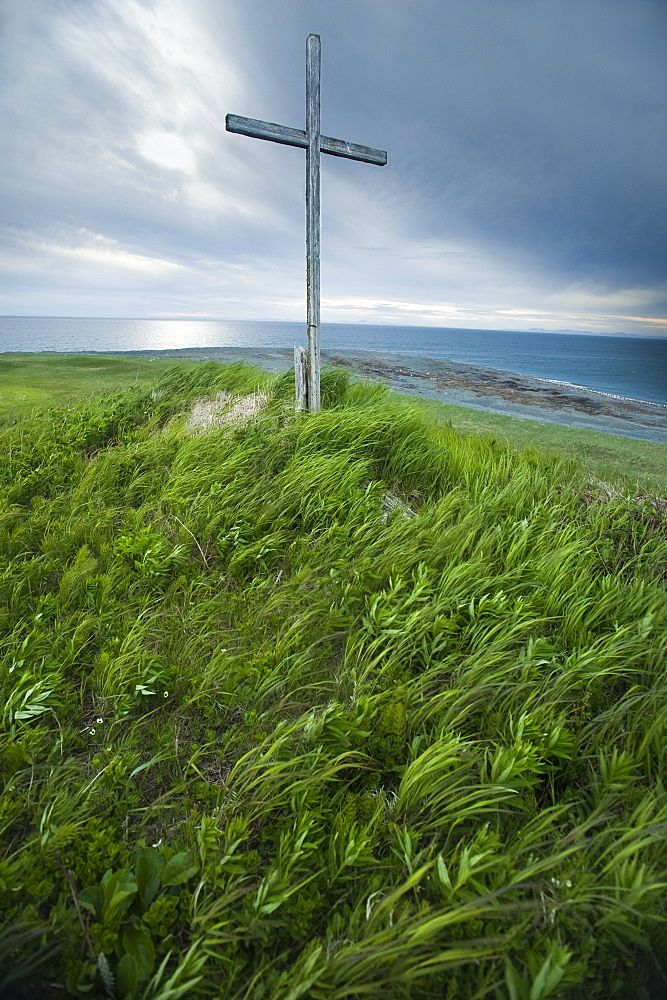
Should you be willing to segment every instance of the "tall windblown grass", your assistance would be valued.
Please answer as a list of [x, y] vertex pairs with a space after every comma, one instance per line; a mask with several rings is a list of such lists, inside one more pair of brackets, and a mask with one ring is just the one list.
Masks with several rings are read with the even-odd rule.
[[[667, 726], [667, 541], [664, 510], [649, 501], [591, 496], [573, 467], [437, 428], [381, 388], [351, 384], [341, 371], [324, 372], [322, 413], [295, 414], [288, 375], [272, 381], [252, 367], [210, 364], [168, 371], [155, 385], [62, 410], [2, 432], [0, 466], [1, 765], [4, 785], [0, 806], [1, 987], [17, 996], [30, 985], [93, 997], [345, 1000], [356, 997], [541, 1000], [550, 997], [647, 997], [666, 980], [667, 798], [664, 787]], [[229, 416], [193, 430], [189, 414], [203, 398]], [[238, 403], [260, 389], [263, 407]]]

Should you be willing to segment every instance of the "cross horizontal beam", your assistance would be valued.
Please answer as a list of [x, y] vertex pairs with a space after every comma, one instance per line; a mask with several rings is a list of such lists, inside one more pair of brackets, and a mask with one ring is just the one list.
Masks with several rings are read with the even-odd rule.
[[[307, 149], [309, 144], [306, 131], [231, 114], [226, 114], [226, 129], [231, 132]], [[387, 164], [387, 152], [385, 151], [321, 135], [320, 140], [320, 152], [382, 166]]]

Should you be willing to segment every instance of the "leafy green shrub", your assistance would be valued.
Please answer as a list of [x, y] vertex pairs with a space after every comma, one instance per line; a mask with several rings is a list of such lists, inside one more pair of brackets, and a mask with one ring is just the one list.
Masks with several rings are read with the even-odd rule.
[[107, 870], [98, 885], [86, 887], [78, 895], [79, 907], [93, 916], [94, 921], [87, 930], [107, 993], [123, 998], [136, 996], [138, 989], [154, 972], [156, 951], [152, 934], [164, 938], [178, 917], [181, 900], [179, 887], [189, 881], [198, 872], [192, 856], [185, 852], [174, 855], [168, 861], [154, 848], [138, 848], [135, 869]]

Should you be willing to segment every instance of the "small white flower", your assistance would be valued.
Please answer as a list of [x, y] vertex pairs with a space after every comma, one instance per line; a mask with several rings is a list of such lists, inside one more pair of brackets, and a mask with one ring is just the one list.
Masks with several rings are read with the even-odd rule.
[[96, 719], [96, 723], [98, 724], [102, 724], [104, 721], [105, 720], [101, 717], [97, 717]]
[[96, 732], [95, 728], [93, 727], [91, 727], [89, 731], [90, 733], [90, 735], [94, 735]]
[[168, 691], [164, 691], [164, 695], [163, 693], [164, 698], [168, 698], [169, 694], [169, 692]]
[[155, 848], [159, 847], [162, 843], [162, 839], [161, 837], [158, 841], [152, 844], [152, 847]]
[[552, 877], [550, 881], [557, 887], [559, 887], [561, 883], [560, 884], [560, 880], [553, 877]]
[[572, 881], [569, 879], [567, 879], [565, 883], [565, 886], [568, 888], [572, 888]]

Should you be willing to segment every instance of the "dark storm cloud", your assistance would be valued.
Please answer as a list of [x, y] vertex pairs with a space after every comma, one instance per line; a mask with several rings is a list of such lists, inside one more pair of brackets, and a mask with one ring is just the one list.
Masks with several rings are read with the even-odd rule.
[[393, 81], [385, 74], [377, 124], [383, 132], [398, 132], [392, 162], [418, 190], [425, 224], [435, 236], [448, 226], [541, 256], [561, 275], [617, 284], [664, 280], [667, 155], [663, 129], [667, 75], [661, 21], [652, 5], [603, 2], [584, 3], [421, 3], [377, 6], [390, 13], [378, 19], [378, 44], [371, 58], [400, 69]]
[[303, 127], [304, 39], [311, 30], [321, 34], [323, 46], [322, 131], [390, 150], [387, 169], [323, 157], [323, 289], [325, 318], [521, 328], [535, 326], [665, 333], [665, 211], [667, 70], [665, 6], [652, 0], [446, 0], [300, 0], [188, 0], [37, 0], [21, 6], [4, 0], [0, 127], [3, 149], [0, 312], [207, 312], [211, 315], [300, 318], [303, 299], [303, 152], [224, 133], [226, 111]]

